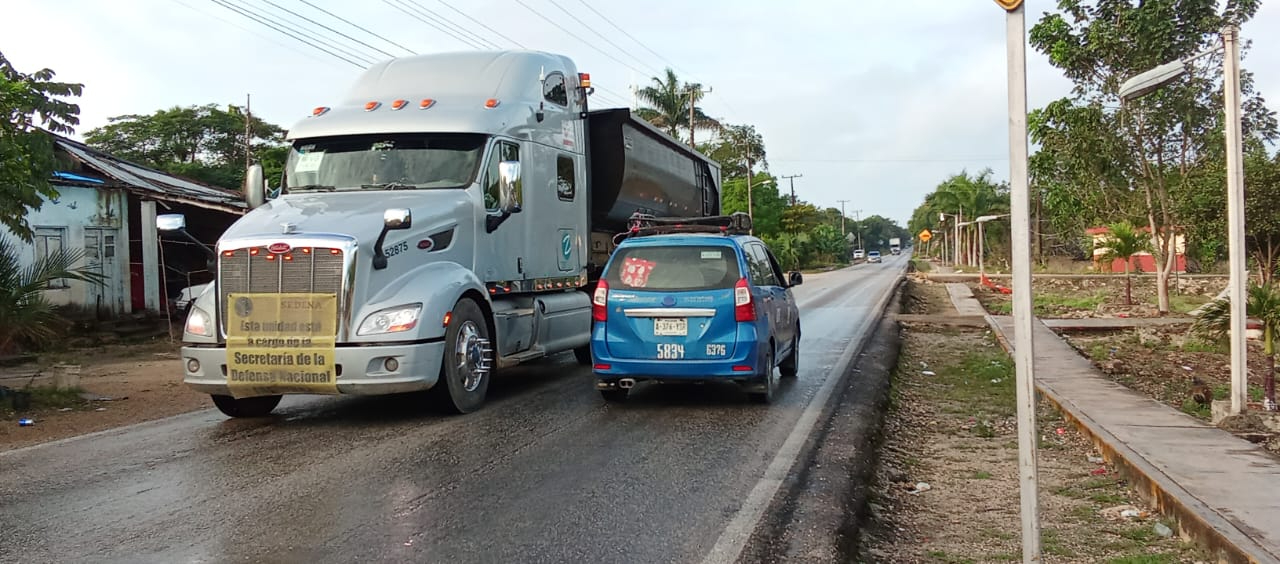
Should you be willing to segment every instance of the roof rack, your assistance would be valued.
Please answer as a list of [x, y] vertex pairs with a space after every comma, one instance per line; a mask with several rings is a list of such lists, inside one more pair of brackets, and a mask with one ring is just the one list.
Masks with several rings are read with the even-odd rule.
[[751, 217], [746, 213], [738, 212], [728, 215], [701, 217], [657, 217], [637, 212], [628, 219], [629, 230], [615, 235], [615, 244], [626, 238], [651, 235], [685, 233], [716, 233], [728, 236], [750, 234], [752, 227]]

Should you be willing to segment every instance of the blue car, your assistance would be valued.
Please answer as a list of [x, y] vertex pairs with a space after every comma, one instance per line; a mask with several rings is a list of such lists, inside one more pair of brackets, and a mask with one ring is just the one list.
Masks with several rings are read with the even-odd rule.
[[667, 381], [731, 381], [741, 384], [755, 402], [773, 402], [778, 384], [777, 371], [784, 377], [797, 376], [800, 333], [799, 312], [790, 288], [803, 282], [800, 272], [784, 273], [768, 248], [758, 238], [726, 229], [707, 233], [657, 229], [651, 234], [640, 231], [622, 241], [612, 255], [593, 294], [593, 324], [591, 350], [598, 389], [606, 401], [624, 401], [633, 385], [644, 380]]

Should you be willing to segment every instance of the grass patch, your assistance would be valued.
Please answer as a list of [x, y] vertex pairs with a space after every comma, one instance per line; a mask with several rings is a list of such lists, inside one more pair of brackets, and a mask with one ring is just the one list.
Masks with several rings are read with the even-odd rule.
[[931, 550], [926, 553], [927, 557], [939, 562], [950, 564], [976, 564], [976, 560], [966, 557], [951, 555], [944, 551], [936, 550]]
[[1227, 353], [1227, 344], [1197, 339], [1186, 339], [1181, 347], [1181, 351], [1191, 353]]
[[1066, 557], [1074, 557], [1075, 553], [1063, 544], [1056, 530], [1052, 529], [1042, 529], [1041, 534], [1041, 539], [1042, 551], [1047, 554]]
[[1201, 404], [1190, 398], [1187, 398], [1183, 400], [1180, 408], [1182, 412], [1186, 413], [1195, 417], [1206, 420], [1211, 420], [1211, 406]]
[[[1186, 314], [1212, 300], [1211, 298], [1202, 295], [1180, 294], [1176, 294], [1170, 293], [1169, 300], [1170, 311], [1173, 312]], [[1158, 305], [1158, 296], [1151, 296], [1148, 301], [1151, 305]]]
[[1108, 564], [1175, 564], [1180, 561], [1177, 556], [1164, 554], [1137, 554], [1108, 560]]
[[27, 389], [31, 394], [31, 408], [36, 409], [52, 409], [73, 408], [83, 406], [86, 401], [79, 396], [84, 391], [79, 388], [59, 389], [49, 386], [40, 386]]
[[931, 263], [927, 261], [915, 259], [911, 259], [911, 263], [914, 269], [919, 272], [927, 272], [931, 271], [932, 267]]
[[993, 477], [991, 473], [986, 471], [976, 471], [972, 476], [973, 479], [982, 480], [987, 480]]

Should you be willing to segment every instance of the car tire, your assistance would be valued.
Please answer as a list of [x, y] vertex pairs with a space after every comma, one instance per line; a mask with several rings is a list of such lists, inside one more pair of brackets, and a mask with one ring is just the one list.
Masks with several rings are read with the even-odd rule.
[[445, 347], [440, 370], [439, 380], [431, 390], [439, 406], [447, 412], [462, 414], [476, 411], [483, 405], [492, 374], [493, 352], [487, 323], [479, 306], [472, 299], [464, 298], [455, 304], [445, 335]]
[[211, 395], [214, 404], [223, 414], [233, 418], [255, 418], [264, 417], [270, 414], [282, 399], [281, 395], [260, 396], [243, 398], [236, 398], [226, 395]]
[[579, 364], [585, 366], [590, 366], [593, 362], [590, 343], [581, 347], [575, 348], [573, 352], [576, 359]]
[[761, 366], [763, 373], [756, 378], [754, 384], [758, 386], [763, 384], [763, 390], [750, 392], [749, 397], [753, 403], [764, 404], [771, 404], [774, 400], [776, 395], [778, 384], [778, 379], [774, 376], [775, 372], [775, 368], [773, 364], [774, 352], [771, 346], [764, 361]]
[[783, 378], [796, 378], [798, 375], [799, 341], [800, 338], [797, 330], [797, 335], [793, 340], [790, 355], [780, 363], [779, 368], [780, 373]]
[[609, 403], [620, 403], [625, 402], [629, 394], [629, 389], [625, 389], [617, 388], [618, 389], [600, 390], [600, 394], [605, 401]]

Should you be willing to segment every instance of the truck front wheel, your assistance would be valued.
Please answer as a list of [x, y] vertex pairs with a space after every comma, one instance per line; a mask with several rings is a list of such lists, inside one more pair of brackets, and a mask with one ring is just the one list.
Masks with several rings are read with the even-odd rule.
[[473, 300], [464, 298], [455, 305], [445, 336], [445, 348], [439, 380], [433, 391], [442, 407], [448, 411], [459, 413], [470, 413], [480, 408], [484, 402], [493, 367], [493, 347], [483, 313]]
[[270, 414], [282, 399], [282, 395], [275, 395], [240, 398], [224, 395], [210, 395], [217, 408], [227, 416], [235, 418], [249, 418], [264, 417]]

